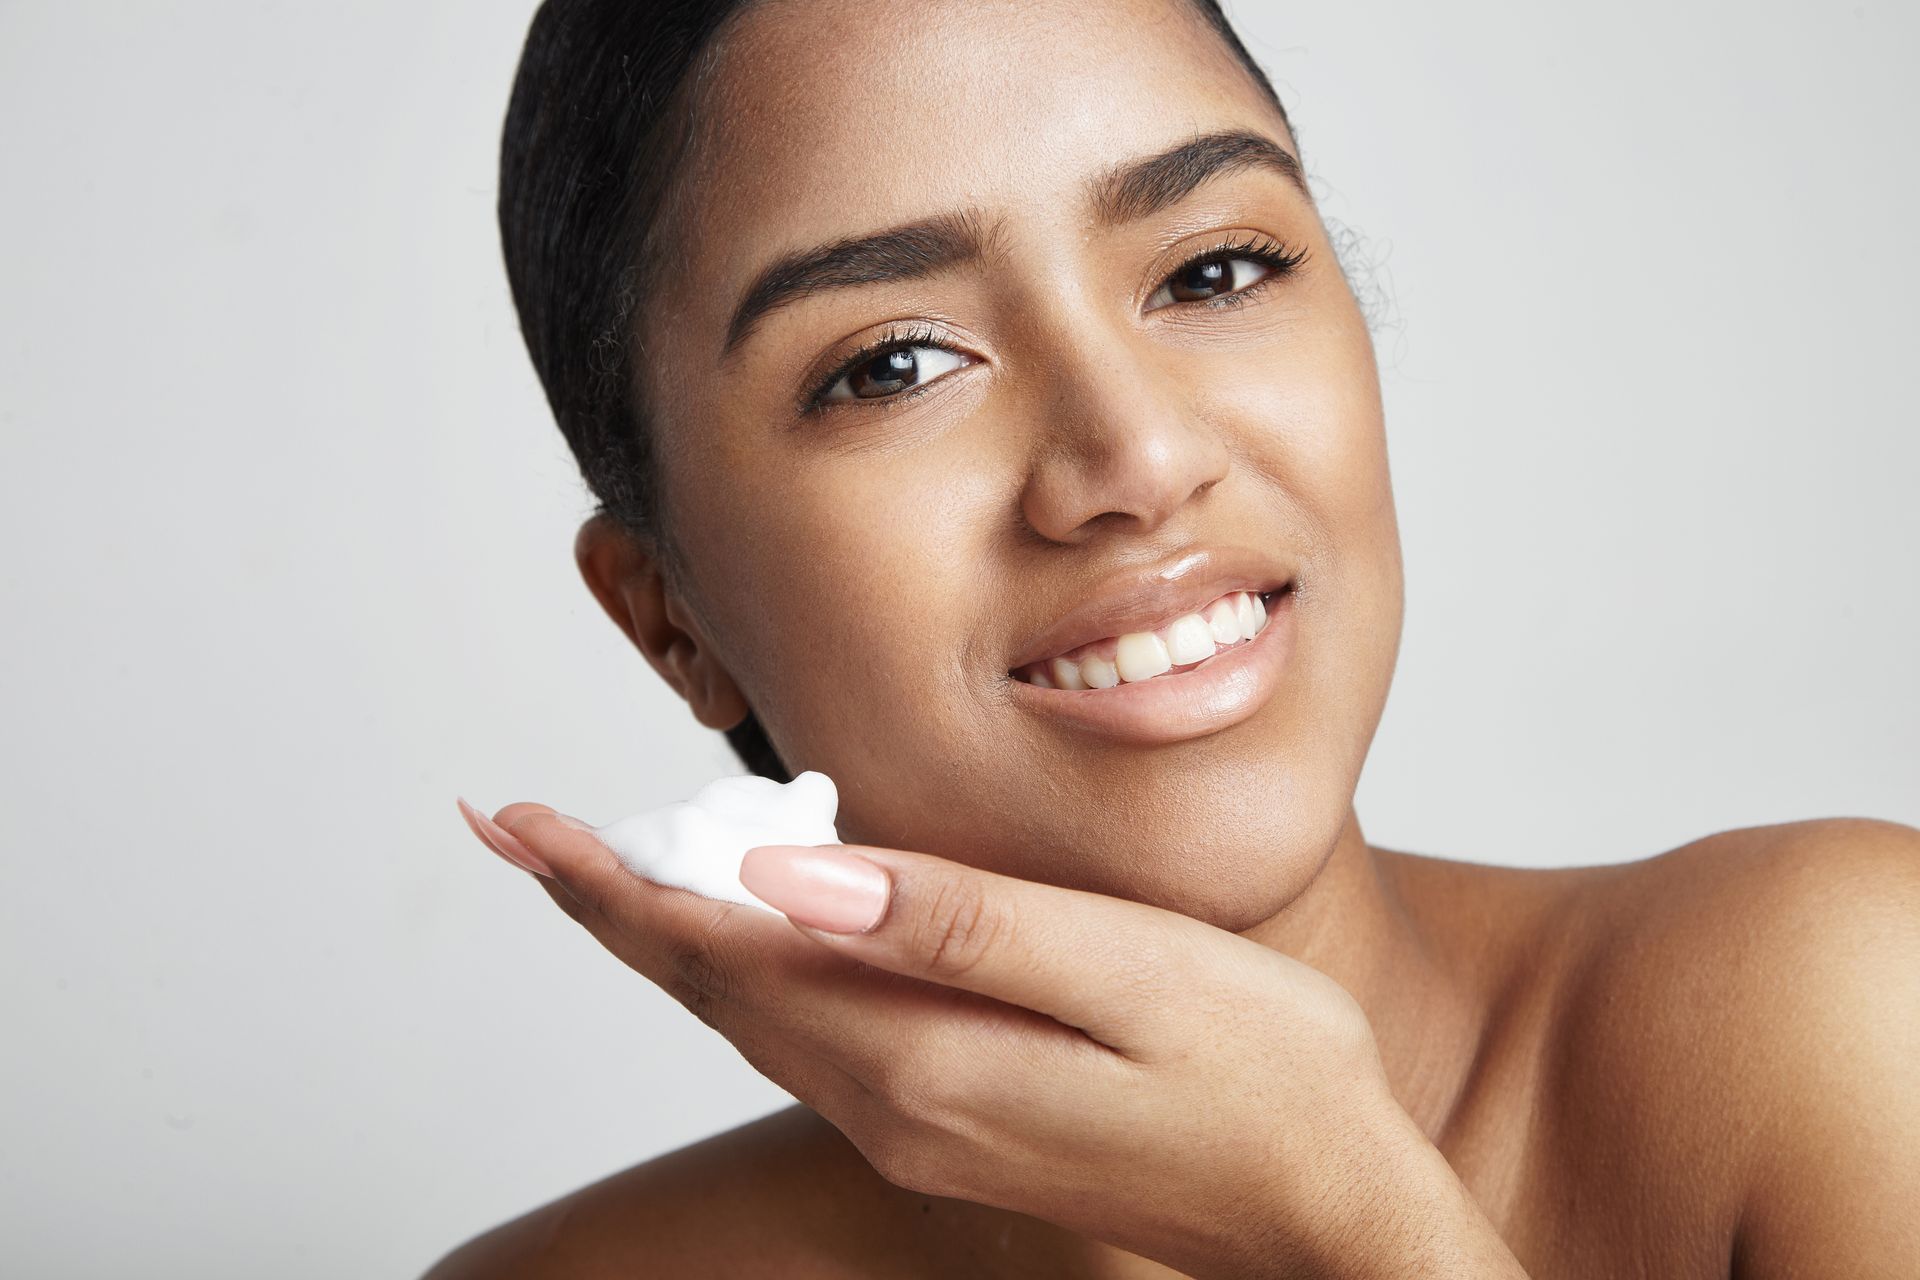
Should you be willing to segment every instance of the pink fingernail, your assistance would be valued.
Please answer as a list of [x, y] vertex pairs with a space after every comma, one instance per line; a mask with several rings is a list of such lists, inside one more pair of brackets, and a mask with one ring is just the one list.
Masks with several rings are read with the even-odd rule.
[[552, 868], [531, 851], [523, 842], [465, 801], [457, 797], [460, 812], [475, 835], [499, 856], [524, 870], [549, 878], [553, 877]]
[[740, 882], [751, 892], [798, 922], [834, 933], [863, 933], [876, 925], [886, 910], [891, 881], [885, 870], [873, 862], [832, 845], [815, 847], [765, 846], [750, 849], [741, 863]]

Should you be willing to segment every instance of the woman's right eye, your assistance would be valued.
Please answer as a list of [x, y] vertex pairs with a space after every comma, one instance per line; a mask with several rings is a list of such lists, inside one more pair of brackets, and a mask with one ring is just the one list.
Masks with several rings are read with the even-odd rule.
[[970, 362], [962, 353], [942, 346], [915, 343], [897, 345], [874, 354], [857, 357], [854, 363], [844, 368], [815, 398], [816, 403], [835, 401], [884, 399], [925, 384]]

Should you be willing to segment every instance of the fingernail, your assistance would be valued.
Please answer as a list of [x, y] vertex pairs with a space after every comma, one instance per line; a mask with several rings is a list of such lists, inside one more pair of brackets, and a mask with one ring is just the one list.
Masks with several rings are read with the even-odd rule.
[[863, 933], [878, 923], [884, 913], [890, 890], [890, 877], [878, 864], [834, 846], [762, 846], [749, 850], [742, 862], [740, 880], [749, 891], [798, 922], [833, 933]]
[[457, 797], [459, 809], [470, 828], [480, 840], [502, 858], [527, 871], [549, 878], [553, 878], [552, 868], [527, 848], [523, 842], [465, 801]]

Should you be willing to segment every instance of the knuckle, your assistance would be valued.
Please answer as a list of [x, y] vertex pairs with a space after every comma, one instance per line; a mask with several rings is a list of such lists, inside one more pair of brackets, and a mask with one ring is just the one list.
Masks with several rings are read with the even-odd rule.
[[939, 1051], [937, 1041], [898, 1046], [873, 1074], [869, 1090], [889, 1117], [919, 1134], [937, 1137], [959, 1137], [973, 1131], [979, 1124], [983, 1100], [991, 1098], [999, 1083], [982, 1080], [979, 1070], [969, 1070], [961, 1057]]
[[921, 919], [918, 947], [933, 975], [948, 978], [963, 977], [985, 959], [995, 947], [1008, 945], [1014, 926], [1009, 912], [997, 903], [980, 886], [962, 878], [942, 883]]
[[765, 964], [755, 953], [728, 934], [730, 925], [741, 908], [733, 903], [711, 903], [693, 936], [669, 946], [669, 991], [703, 1022], [718, 1030], [721, 1017], [733, 1006], [753, 1003], [764, 986]]
[[722, 963], [711, 945], [704, 942], [676, 946], [671, 955], [671, 994], [708, 1026], [716, 1026], [719, 1010], [732, 995], [732, 981], [727, 967]]
[[568, 917], [578, 924], [586, 925], [589, 918], [589, 908], [567, 888], [556, 881], [542, 881], [541, 886], [553, 903]]
[[674, 946], [668, 957], [669, 993], [698, 1019], [717, 1030], [721, 1012], [733, 999], [738, 958], [731, 958], [717, 933], [728, 912], [713, 912], [699, 935]]
[[862, 1150], [869, 1163], [884, 1180], [900, 1188], [925, 1194], [942, 1194], [937, 1167], [926, 1156], [921, 1144], [915, 1141], [910, 1134], [895, 1129], [870, 1140]]
[[871, 1166], [885, 1181], [896, 1186], [911, 1190], [911, 1171], [901, 1148], [891, 1142], [870, 1143], [863, 1153]]
[[572, 868], [561, 879], [561, 888], [582, 906], [594, 914], [612, 918], [617, 899], [607, 879], [592, 868]]
[[893, 1185], [924, 1194], [965, 1197], [970, 1193], [964, 1171], [990, 1143], [983, 1142], [981, 1126], [957, 1113], [936, 1120], [901, 1110], [868, 1086], [865, 1104], [850, 1110], [845, 1120], [835, 1121], [879, 1175]]
[[919, 1055], [906, 1046], [896, 1046], [883, 1060], [876, 1064], [871, 1074], [872, 1092], [895, 1113], [905, 1117], [923, 1114], [930, 1109], [937, 1089], [937, 1073], [929, 1072], [923, 1064]]

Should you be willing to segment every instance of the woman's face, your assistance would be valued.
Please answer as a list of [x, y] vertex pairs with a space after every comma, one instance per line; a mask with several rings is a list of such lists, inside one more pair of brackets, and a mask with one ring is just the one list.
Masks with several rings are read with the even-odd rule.
[[[1341, 830], [1390, 679], [1401, 622], [1400, 564], [1371, 341], [1312, 202], [1285, 170], [1296, 149], [1282, 120], [1229, 51], [1183, 0], [1038, 0], [950, 5], [776, 0], [751, 9], [725, 39], [699, 111], [704, 122], [681, 201], [669, 212], [673, 254], [642, 317], [643, 385], [700, 656], [739, 687], [790, 768], [823, 770], [840, 784], [846, 839], [921, 850], [1008, 874], [1147, 901], [1239, 930], [1274, 914], [1315, 876]], [[1229, 628], [1236, 592], [1266, 593], [1270, 620], [1251, 642]], [[1134, 676], [1104, 690], [1060, 687], [1081, 680]]]

